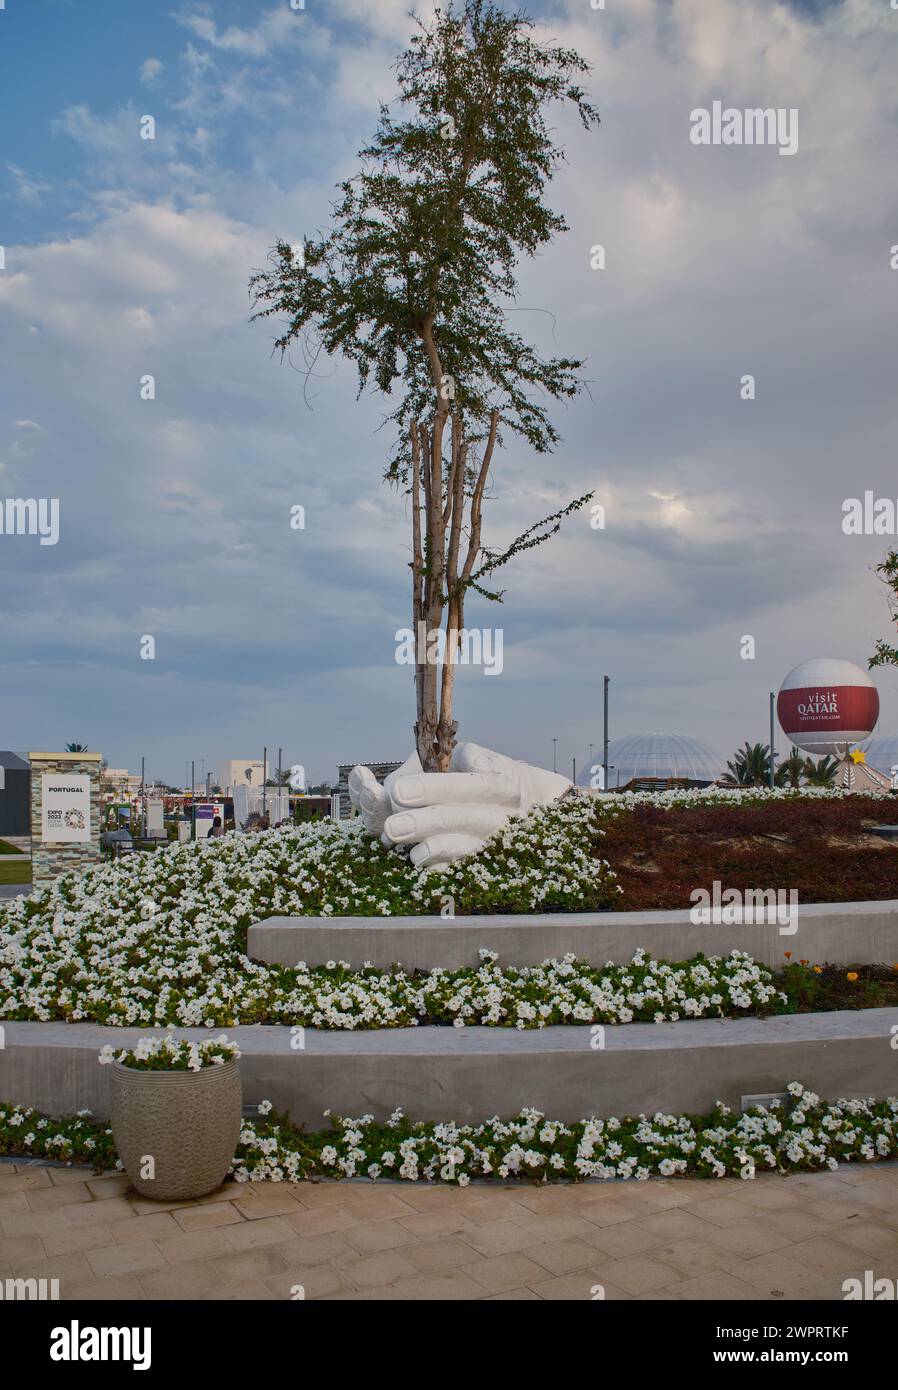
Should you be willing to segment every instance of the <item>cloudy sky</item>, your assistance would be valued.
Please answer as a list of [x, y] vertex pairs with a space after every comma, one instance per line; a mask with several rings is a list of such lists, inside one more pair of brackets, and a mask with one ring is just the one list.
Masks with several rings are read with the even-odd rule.
[[[390, 64], [410, 33], [406, 0], [273, 0], [124, 4], [119, 0], [8, 0], [0, 14], [0, 236], [6, 263], [0, 275], [0, 497], [59, 497], [62, 533], [55, 548], [22, 536], [0, 536], [4, 644], [0, 683], [0, 748], [55, 748], [78, 738], [118, 765], [179, 781], [186, 761], [260, 756], [263, 743], [329, 780], [338, 761], [406, 756], [415, 712], [410, 672], [394, 662], [394, 632], [408, 622], [408, 519], [405, 499], [384, 486], [383, 403], [373, 396], [356, 403], [354, 370], [339, 361], [324, 363], [305, 403], [300, 374], [271, 354], [272, 323], [250, 323], [247, 280], [279, 235], [292, 242], [325, 226], [334, 183], [350, 174], [392, 86]], [[745, 739], [766, 739], [767, 694], [800, 659], [831, 654], [863, 664], [890, 627], [883, 589], [872, 572], [889, 539], [842, 535], [842, 500], [852, 496], [897, 497], [895, 367], [898, 218], [898, 13], [884, 0], [815, 5], [749, 0], [605, 0], [531, 5], [544, 36], [578, 47], [594, 66], [587, 87], [603, 118], [598, 132], [558, 124], [569, 162], [550, 190], [571, 231], [522, 271], [516, 326], [546, 349], [586, 357], [590, 392], [554, 413], [564, 441], [550, 458], [513, 444], [497, 462], [485, 538], [497, 545], [577, 494], [594, 489], [608, 516], [603, 532], [576, 516], [557, 539], [508, 568], [504, 606], [470, 603], [468, 625], [502, 625], [505, 663], [500, 677], [463, 669], [456, 698], [462, 736], [541, 763], [582, 764], [601, 737], [601, 675], [612, 676], [612, 735], [663, 727], [703, 738], [726, 757]], [[798, 108], [799, 150], [790, 158], [769, 147], [692, 145], [689, 112], [717, 100], [734, 107]], [[898, 671], [877, 672], [884, 733], [898, 730]], [[740, 400], [740, 378], [755, 375], [756, 400]], [[305, 507], [306, 530], [290, 530], [290, 507]], [[140, 660], [142, 635], [155, 636], [156, 660]], [[756, 638], [756, 660], [739, 659], [742, 636]], [[156, 400], [140, 400], [143, 375], [156, 377]], [[156, 140], [139, 139], [142, 116], [154, 116]], [[591, 269], [590, 249], [606, 247], [606, 270]]]

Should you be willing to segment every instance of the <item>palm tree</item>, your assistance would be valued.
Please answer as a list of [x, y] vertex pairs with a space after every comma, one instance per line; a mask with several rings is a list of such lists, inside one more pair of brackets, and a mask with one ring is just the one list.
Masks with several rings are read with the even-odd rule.
[[765, 785], [769, 782], [770, 760], [769, 746], [758, 743], [750, 746], [746, 740], [744, 748], [738, 751], [733, 760], [727, 763], [728, 773], [721, 778], [721, 784], [728, 786], [754, 786]]
[[828, 755], [818, 760], [808, 757], [805, 763], [805, 775], [807, 783], [814, 786], [830, 786], [834, 784], [838, 763], [834, 757]]
[[790, 756], [778, 765], [775, 775], [775, 784], [782, 787], [789, 786], [794, 789], [798, 788], [807, 770], [807, 759], [793, 746]]
[[89, 751], [87, 745], [79, 742], [71, 742], [66, 744], [65, 751], [72, 753], [80, 753]]

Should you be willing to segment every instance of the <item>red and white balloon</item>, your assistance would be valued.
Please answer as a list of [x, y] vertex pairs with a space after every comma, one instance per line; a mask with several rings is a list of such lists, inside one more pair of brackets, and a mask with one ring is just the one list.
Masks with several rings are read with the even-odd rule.
[[777, 711], [780, 725], [792, 743], [805, 752], [816, 757], [827, 755], [845, 757], [849, 749], [871, 736], [879, 715], [879, 695], [869, 675], [861, 668], [846, 660], [834, 658], [817, 658], [800, 663], [785, 678], [778, 694]]

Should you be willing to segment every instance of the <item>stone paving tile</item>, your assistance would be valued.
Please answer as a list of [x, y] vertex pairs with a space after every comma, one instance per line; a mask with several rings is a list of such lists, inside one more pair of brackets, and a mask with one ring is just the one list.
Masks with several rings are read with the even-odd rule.
[[213, 1255], [230, 1253], [232, 1248], [228, 1245], [221, 1228], [202, 1229], [184, 1234], [178, 1227], [177, 1234], [159, 1236], [155, 1237], [155, 1242], [169, 1264], [175, 1264], [196, 1259], [204, 1259]]
[[270, 1191], [262, 1192], [250, 1191], [247, 1195], [231, 1196], [231, 1205], [244, 1217], [249, 1220], [255, 1220], [270, 1216], [296, 1213], [306, 1209], [300, 1208], [295, 1197], [287, 1190], [281, 1190], [281, 1184], [273, 1184]]
[[272, 1246], [253, 1249], [210, 1257], [209, 1262], [224, 1284], [249, 1283], [288, 1269], [287, 1262], [277, 1248]]
[[180, 1208], [171, 1214], [184, 1231], [234, 1224], [242, 1225], [245, 1219], [231, 1203], [219, 1203], [211, 1205]]
[[5, 1217], [24, 1212], [34, 1211], [36, 1209], [30, 1206], [28, 1198], [30, 1194], [26, 1191], [16, 1192], [7, 1197], [0, 1190], [0, 1221]]
[[466, 1265], [462, 1272], [468, 1275], [487, 1292], [492, 1293], [525, 1286], [544, 1279], [546, 1273], [544, 1266], [520, 1252], [516, 1252], [484, 1259]]
[[191, 1300], [211, 1291], [224, 1288], [221, 1278], [208, 1260], [197, 1259], [173, 1265], [167, 1265], [148, 1273], [138, 1275], [141, 1284], [149, 1298], [161, 1300]]
[[558, 1276], [583, 1268], [595, 1262], [596, 1254], [595, 1248], [576, 1239], [564, 1241], [556, 1241], [524, 1248], [523, 1253], [529, 1258], [544, 1266], [551, 1274]]
[[509, 1253], [546, 1242], [535, 1239], [532, 1233], [523, 1229], [519, 1224], [509, 1221], [501, 1221], [493, 1224], [480, 1227], [474, 1226], [467, 1230], [461, 1229], [458, 1234], [475, 1252], [486, 1257]]
[[246, 1221], [224, 1226], [224, 1234], [228, 1243], [233, 1249], [242, 1250], [272, 1245], [295, 1239], [295, 1233], [279, 1216], [265, 1218], [251, 1222]]
[[[10, 1175], [4, 1176], [0, 1191], [0, 1197], [4, 1198], [15, 1193], [51, 1186], [50, 1169], [37, 1169], [17, 1172], [11, 1168]], [[6, 1172], [7, 1165], [0, 1165], [0, 1172]], [[61, 1172], [70, 1170], [58, 1170]]]
[[833, 1234], [839, 1242], [867, 1255], [890, 1254], [894, 1259], [898, 1254], [898, 1229], [872, 1223], [868, 1221], [847, 1221], [840, 1224]]
[[247, 1301], [269, 1301], [274, 1300], [276, 1296], [261, 1279], [240, 1284], [225, 1286], [210, 1291], [199, 1296], [203, 1301], [214, 1300]]
[[138, 1273], [160, 1267], [166, 1264], [165, 1257], [157, 1245], [151, 1240], [107, 1247], [103, 1249], [86, 1251], [85, 1256], [94, 1274], [99, 1277], [130, 1273]]
[[62, 1255], [107, 1247], [115, 1243], [115, 1237], [111, 1227], [100, 1224], [78, 1227], [62, 1227], [58, 1230], [44, 1232], [40, 1239], [48, 1256]]
[[334, 1234], [325, 1234], [306, 1238], [295, 1236], [285, 1241], [276, 1243], [277, 1250], [290, 1265], [314, 1266], [327, 1263], [337, 1263], [358, 1258], [359, 1252], [349, 1244], [342, 1236]]
[[367, 1254], [400, 1247], [415, 1241], [415, 1236], [394, 1219], [387, 1221], [377, 1221], [352, 1225], [341, 1230], [341, 1237], [360, 1254]]
[[102, 1224], [110, 1224], [117, 1220], [133, 1217], [135, 1213], [128, 1198], [116, 1197], [102, 1202], [94, 1201], [58, 1208], [59, 1216], [64, 1217], [71, 1225], [91, 1224], [95, 1222]]
[[59, 1278], [61, 1298], [117, 1299], [413, 1301], [560, 1300], [622, 1299], [841, 1300], [844, 1280], [898, 1259], [898, 1167], [782, 1177], [765, 1174], [751, 1184], [728, 1179], [712, 1184], [691, 1179], [641, 1184], [587, 1184], [550, 1188], [476, 1185], [469, 1189], [372, 1187], [356, 1182], [286, 1186], [226, 1184], [197, 1203], [157, 1203], [130, 1193], [125, 1175], [95, 1176], [83, 1170], [34, 1168], [0, 1164], [0, 1276]]
[[703, 1220], [722, 1227], [730, 1226], [754, 1217], [753, 1211], [740, 1200], [733, 1197], [718, 1196], [716, 1190], [714, 1195], [705, 1200], [700, 1198], [683, 1204], [679, 1208], [682, 1212], [698, 1216]]
[[[764, 1295], [755, 1287], [731, 1273], [719, 1269], [712, 1272], [704, 1273], [677, 1283], [664, 1292], [671, 1298], [685, 1300], [757, 1301], [764, 1299]], [[647, 1299], [653, 1295], [644, 1295]]]
[[78, 1301], [141, 1301], [147, 1299], [147, 1295], [136, 1275], [105, 1278], [72, 1285], [60, 1291], [63, 1298]]
[[418, 1274], [413, 1278], [399, 1280], [387, 1291], [390, 1297], [407, 1301], [472, 1301], [483, 1297], [483, 1288], [473, 1280], [464, 1271], [458, 1270], [451, 1273], [436, 1275], [428, 1275]]
[[540, 1299], [556, 1301], [562, 1300], [583, 1302], [588, 1301], [629, 1301], [633, 1295], [609, 1283], [606, 1279], [594, 1278], [585, 1280], [581, 1274], [569, 1274], [551, 1280], [530, 1284], [530, 1288]]
[[470, 1264], [475, 1254], [471, 1246], [456, 1236], [445, 1236], [412, 1243], [402, 1250], [403, 1256], [424, 1273], [437, 1274], [456, 1269], [464, 1265]]
[[109, 1228], [116, 1243], [125, 1244], [143, 1240], [157, 1240], [183, 1234], [183, 1229], [173, 1218], [172, 1214], [167, 1212], [160, 1212], [152, 1214], [133, 1216], [123, 1220], [110, 1221]]
[[522, 1230], [530, 1235], [532, 1244], [577, 1237], [582, 1227], [582, 1220], [577, 1216], [557, 1212], [543, 1216], [530, 1216], [515, 1222]]
[[736, 1261], [734, 1270], [727, 1261], [727, 1268], [739, 1278], [755, 1287], [764, 1298], [780, 1300], [807, 1299], [811, 1300], [841, 1298], [840, 1286], [842, 1279], [856, 1274], [856, 1267], [852, 1267], [850, 1254], [843, 1272], [818, 1272], [790, 1258], [788, 1251], [779, 1251], [744, 1261]]
[[341, 1272], [350, 1283], [359, 1288], [386, 1286], [418, 1273], [415, 1266], [401, 1254], [395, 1251], [387, 1251], [349, 1261], [341, 1265]]
[[[672, 1266], [646, 1255], [636, 1255], [609, 1262], [602, 1268], [601, 1274], [607, 1277], [608, 1281], [632, 1295], [636, 1295], [657, 1290], [681, 1281], [681, 1272]], [[605, 1277], [598, 1277], [595, 1282], [605, 1284]]]
[[330, 1266], [325, 1264], [316, 1266], [302, 1266], [292, 1267], [279, 1274], [267, 1277], [264, 1282], [273, 1297], [293, 1301], [308, 1301], [329, 1297], [337, 1293], [347, 1293], [351, 1295], [355, 1292], [339, 1272]]
[[73, 1207], [80, 1202], [91, 1202], [95, 1200], [86, 1183], [65, 1183], [63, 1187], [40, 1187], [30, 1193], [22, 1193], [32, 1212], [46, 1212], [55, 1207]]
[[721, 1228], [717, 1228], [708, 1233], [707, 1240], [713, 1244], [713, 1248], [746, 1258], [767, 1253], [791, 1245], [790, 1237], [778, 1228], [777, 1223], [780, 1213], [776, 1211], [767, 1218], [740, 1222]]
[[709, 1241], [713, 1235], [709, 1227], [713, 1224], [706, 1221], [693, 1210], [678, 1208], [641, 1217], [639, 1223], [640, 1227], [657, 1238], [662, 1240], [695, 1239]]
[[477, 1226], [453, 1207], [414, 1214], [400, 1218], [400, 1222], [412, 1235], [425, 1237], [446, 1234], [459, 1234], [476, 1230]]
[[651, 1253], [663, 1263], [671, 1266], [678, 1271], [681, 1279], [706, 1273], [721, 1266], [726, 1256], [721, 1250], [699, 1239], [686, 1239], [654, 1245]]
[[115, 1175], [88, 1181], [85, 1185], [95, 1200], [109, 1200], [117, 1196], [126, 1196], [130, 1193], [137, 1195], [132, 1187], [129, 1179], [124, 1175]]
[[[34, 1234], [0, 1237], [0, 1273], [14, 1273], [18, 1264], [22, 1262], [26, 1264], [42, 1262], [50, 1252], [44, 1242], [48, 1234], [52, 1239], [52, 1233], [45, 1233], [44, 1237]], [[70, 1253], [65, 1250], [59, 1250], [51, 1253]]]
[[325, 1234], [350, 1228], [357, 1224], [356, 1219], [341, 1207], [331, 1204], [319, 1210], [303, 1210], [284, 1216], [284, 1221], [296, 1234], [303, 1235]]
[[807, 1240], [791, 1244], [788, 1248], [789, 1258], [818, 1272], [834, 1270], [848, 1271], [857, 1264], [858, 1251], [829, 1236], [817, 1236]]

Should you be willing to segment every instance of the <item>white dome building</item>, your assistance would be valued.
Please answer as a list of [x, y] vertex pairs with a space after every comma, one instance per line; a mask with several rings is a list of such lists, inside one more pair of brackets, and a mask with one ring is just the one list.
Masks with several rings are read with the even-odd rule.
[[887, 776], [891, 774], [891, 768], [898, 765], [898, 734], [875, 736], [861, 746], [865, 754], [866, 762], [874, 768]]
[[[632, 735], [611, 741], [609, 745], [609, 790], [631, 789], [663, 790], [665, 785], [706, 786], [720, 778], [725, 771], [725, 763], [716, 753], [698, 740], [688, 736], [657, 729], [649, 733]], [[600, 750], [578, 779], [578, 784], [587, 787], [595, 784], [594, 772], [602, 766], [601, 742], [596, 746]]]

